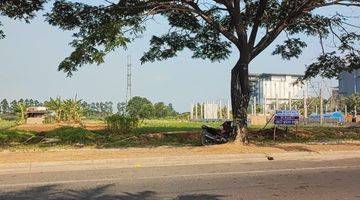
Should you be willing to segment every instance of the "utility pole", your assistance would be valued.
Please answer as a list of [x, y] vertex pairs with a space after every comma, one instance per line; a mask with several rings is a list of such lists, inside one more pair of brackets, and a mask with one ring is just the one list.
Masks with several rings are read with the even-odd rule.
[[131, 63], [131, 57], [129, 54], [127, 57], [127, 82], [126, 99], [126, 103], [129, 102], [132, 97], [131, 91], [132, 89], [132, 84], [131, 75], [132, 77], [131, 68], [132, 68]]
[[291, 92], [289, 92], [289, 110], [292, 110], [292, 103]]
[[256, 98], [255, 96], [253, 102], [254, 100], [254, 115], [257, 115], [256, 106], [257, 108], [256, 102]]
[[267, 99], [265, 96], [263, 104], [263, 113], [265, 116], [267, 112], [266, 109], [266, 105]]
[[322, 89], [321, 86], [319, 91], [320, 99], [320, 123], [322, 126], [323, 122], [323, 100], [322, 93]]
[[194, 113], [193, 107], [194, 109], [193, 104], [191, 104], [190, 107], [190, 118], [192, 121], [193, 118], [193, 113], [194, 115], [193, 111]]
[[307, 102], [307, 87], [304, 91], [304, 119], [307, 119], [308, 115]]
[[197, 121], [198, 117], [198, 103], [196, 103], [195, 106], [195, 118]]
[[205, 103], [204, 101], [203, 106], [204, 112], [203, 110], [204, 114], [203, 112], [204, 116], [204, 119], [207, 119], [208, 117], [208, 105], [206, 101]]

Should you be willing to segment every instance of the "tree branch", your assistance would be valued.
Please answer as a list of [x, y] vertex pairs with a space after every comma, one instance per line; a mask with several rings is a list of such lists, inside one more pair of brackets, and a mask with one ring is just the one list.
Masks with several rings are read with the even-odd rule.
[[231, 33], [224, 27], [220, 24], [213, 21], [210, 16], [206, 15], [201, 9], [198, 5], [198, 4], [193, 1], [193, 0], [183, 0], [183, 2], [187, 4], [193, 8], [194, 9], [193, 11], [201, 17], [204, 21], [212, 26], [216, 29], [223, 35], [240, 49], [240, 45], [235, 35]]
[[232, 17], [235, 24], [235, 28], [239, 39], [240, 45], [242, 48], [238, 50], [242, 51], [245, 46], [247, 49], [247, 34], [245, 25], [241, 20], [240, 0], [234, 0], [234, 4], [233, 8], [230, 13]]
[[259, 41], [259, 42], [253, 49], [251, 57], [251, 61], [253, 59], [259, 54], [274, 41], [277, 37], [286, 27], [287, 26], [286, 21], [282, 21], [284, 22], [278, 24], [278, 26], [271, 31]]
[[[300, 16], [310, 11], [308, 10], [309, 6], [313, 6], [314, 1], [310, 0], [306, 0], [308, 1], [303, 2], [303, 4], [298, 6], [296, 10], [292, 13], [290, 13], [288, 17], [285, 18], [278, 23], [275, 28], [266, 34], [258, 43], [253, 49], [251, 57], [252, 60], [273, 42], [278, 36], [291, 22], [295, 20]], [[338, 1], [343, 1], [341, 0], [335, 0]]]
[[249, 45], [252, 49], [255, 43], [256, 37], [258, 32], [259, 24], [260, 26], [260, 21], [265, 11], [267, 3], [267, 0], [260, 0], [259, 6], [256, 14], [254, 23], [250, 36], [249, 41]]

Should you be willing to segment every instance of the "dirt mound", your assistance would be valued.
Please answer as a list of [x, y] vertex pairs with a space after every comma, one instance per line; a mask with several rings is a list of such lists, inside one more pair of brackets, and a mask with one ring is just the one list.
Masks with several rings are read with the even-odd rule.
[[46, 132], [50, 131], [63, 127], [81, 127], [87, 130], [91, 130], [89, 131], [96, 130], [102, 130], [106, 128], [106, 124], [94, 123], [75, 124], [67, 123], [59, 123], [55, 124], [24, 124], [13, 127], [11, 130], [27, 131], [38, 132]]
[[175, 141], [179, 142], [179, 144], [183, 143], [184, 144], [188, 144], [192, 142], [198, 142], [200, 145], [200, 133], [195, 131], [191, 132], [187, 131], [179, 131], [175, 132], [170, 132], [156, 133], [152, 133], [142, 134], [138, 136], [134, 136], [128, 139], [136, 139], [141, 140], [141, 142], [145, 145], [149, 145], [160, 142], [159, 144], [161, 144], [161, 142], [170, 141]]
[[[298, 130], [282, 128], [277, 128], [275, 133], [276, 139], [277, 140], [285, 140], [296, 137], [297, 138], [307, 138], [314, 134], [312, 132], [305, 130]], [[251, 131], [249, 134], [250, 141], [251, 140], [257, 141], [273, 139], [274, 135], [274, 128], [270, 128], [261, 130], [255, 131]]]
[[87, 130], [91, 130], [89, 131], [96, 130], [102, 130], [106, 128], [107, 127], [106, 124], [96, 123], [84, 123], [83, 125], [83, 129], [84, 128]]
[[24, 124], [11, 128], [11, 130], [27, 131], [40, 132], [45, 132], [53, 130], [61, 127], [61, 125], [59, 124]]

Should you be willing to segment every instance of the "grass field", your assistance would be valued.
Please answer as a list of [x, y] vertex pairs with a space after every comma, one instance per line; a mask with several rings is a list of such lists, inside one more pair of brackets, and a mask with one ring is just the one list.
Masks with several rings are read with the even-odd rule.
[[[105, 127], [104, 123], [100, 120], [83, 121], [84, 127], [66, 127], [66, 126], [49, 130], [44, 124], [44, 132], [39, 127], [33, 128], [38, 131], [21, 130], [17, 130], [16, 123], [5, 121], [0, 121], [0, 147], [5, 148], [20, 147], [31, 147], [38, 148], [49, 147], [90, 146], [100, 148], [137, 147], [160, 146], [166, 145], [169, 146], [189, 146], [200, 145], [200, 141], [198, 138], [201, 128], [204, 123], [196, 122], [179, 121], [171, 120], [145, 120], [140, 123], [140, 126], [131, 133], [120, 135], [113, 135], [109, 134]], [[218, 127], [221, 123], [207, 123], [207, 125]], [[180, 132], [179, 134], [173, 134], [167, 132]], [[165, 135], [159, 134], [165, 132], [169, 133]]]
[[16, 125], [16, 122], [15, 121], [11, 121], [3, 120], [0, 118], [0, 130], [2, 130], [10, 128]]
[[180, 121], [174, 120], [146, 120], [142, 122], [139, 128], [135, 131], [138, 134], [151, 133], [162, 132], [166, 132], [187, 131], [193, 131], [200, 130], [201, 126], [205, 124], [211, 126], [216, 127], [220, 126], [221, 122], [210, 122], [208, 123], [198, 122]]
[[[55, 126], [51, 129], [47, 128], [43, 131], [34, 129], [38, 131], [32, 131], [24, 129], [18, 130], [15, 122], [0, 120], [0, 148], [4, 149], [19, 148], [49, 148], [58, 147], [62, 148], [71, 147], [78, 147], [113, 148], [136, 147], [176, 146], [197, 146], [201, 144], [199, 139], [201, 127], [204, 123], [200, 122], [194, 122], [170, 120], [146, 120], [141, 122], [140, 126], [131, 133], [119, 135], [109, 134], [103, 122], [99, 120], [95, 121], [83, 121], [84, 127], [79, 127]], [[271, 127], [263, 130], [259, 127], [248, 127], [250, 142], [261, 145], [269, 145], [279, 143], [285, 143], [296, 142], [300, 143], [317, 142], [339, 141], [360, 140], [360, 128], [352, 127], [347, 128], [343, 127], [319, 127], [309, 126], [301, 127], [297, 130], [291, 126], [286, 132], [284, 128], [277, 129], [276, 141], [273, 141], [273, 128]], [[210, 126], [217, 127], [221, 124], [218, 122], [206, 123]]]

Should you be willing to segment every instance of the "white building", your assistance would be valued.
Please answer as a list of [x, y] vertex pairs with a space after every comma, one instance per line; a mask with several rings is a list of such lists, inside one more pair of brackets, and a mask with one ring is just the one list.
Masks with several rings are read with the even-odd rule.
[[275, 105], [276, 103], [280, 104], [285, 103], [289, 103], [289, 101], [303, 98], [303, 86], [305, 85], [299, 84], [294, 84], [297, 79], [304, 75], [288, 74], [268, 74], [265, 73], [261, 74], [251, 74], [250, 76], [252, 101], [256, 97], [256, 102], [261, 105], [267, 105], [267, 109], [274, 109], [269, 105]]

